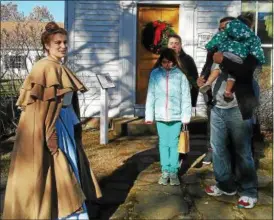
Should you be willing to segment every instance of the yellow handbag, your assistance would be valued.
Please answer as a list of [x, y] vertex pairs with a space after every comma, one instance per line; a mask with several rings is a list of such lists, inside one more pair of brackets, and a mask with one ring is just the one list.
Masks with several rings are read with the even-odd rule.
[[189, 137], [189, 133], [187, 125], [183, 124], [182, 129], [180, 133], [178, 148], [178, 152], [181, 153], [185, 154], [189, 152], [190, 150]]

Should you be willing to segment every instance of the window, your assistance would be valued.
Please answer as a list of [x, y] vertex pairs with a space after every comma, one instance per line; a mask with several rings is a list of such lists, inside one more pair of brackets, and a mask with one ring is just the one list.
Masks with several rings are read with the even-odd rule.
[[19, 69], [25, 69], [25, 56], [19, 55], [21, 56], [17, 55], [7, 55], [5, 61], [5, 68], [7, 69], [11, 68], [16, 69], [14, 68]]
[[259, 83], [262, 90], [266, 90], [272, 88], [272, 83], [273, 51], [273, 1], [248, 1], [242, 0], [242, 12], [250, 11], [254, 13], [256, 19], [255, 22], [255, 32], [261, 40], [263, 50], [266, 58], [266, 62], [262, 68], [262, 72], [259, 77]]
[[261, 3], [257, 4], [257, 24], [257, 30], [256, 30], [258, 35], [261, 39], [263, 44], [266, 46], [268, 45], [271, 46], [273, 41], [273, 17], [272, 4], [274, 3], [270, 3], [260, 2]]

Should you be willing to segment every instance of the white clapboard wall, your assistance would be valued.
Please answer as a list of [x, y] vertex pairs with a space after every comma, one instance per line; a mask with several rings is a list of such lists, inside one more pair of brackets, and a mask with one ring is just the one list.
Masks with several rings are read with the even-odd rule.
[[121, 75], [120, 67], [119, 52], [120, 5], [119, 1], [115, 1], [66, 1], [67, 9], [66, 8], [67, 26], [70, 34], [69, 39], [69, 47], [70, 49], [69, 60], [75, 72], [89, 89], [89, 91], [84, 94], [79, 96], [80, 101], [81, 115], [84, 117], [88, 117], [96, 115], [99, 116], [100, 108], [100, 87], [95, 74], [98, 73], [109, 73], [116, 85], [116, 88], [109, 89], [110, 105], [110, 110], [115, 111], [110, 114], [118, 114], [117, 106], [119, 106], [120, 99], [119, 90], [119, 79]]
[[[89, 1], [70, 1], [66, 0], [66, 26], [69, 32], [69, 64], [89, 89], [85, 95], [80, 95], [80, 104], [82, 117], [99, 116], [100, 106], [100, 88], [95, 73], [109, 73], [117, 87], [109, 90], [110, 95], [109, 100], [110, 109], [109, 116], [131, 116], [138, 114], [137, 109], [144, 108], [135, 105], [136, 56], [136, 8], [138, 3], [146, 4], [169, 4], [173, 3], [180, 5], [180, 34], [185, 45], [185, 51], [191, 55], [194, 59], [200, 72], [205, 60], [206, 53], [204, 49], [199, 47], [198, 43], [200, 35], [204, 33], [216, 33], [220, 18], [227, 16], [236, 16], [240, 14], [241, 8], [241, 1], [235, 1], [145, 1], [121, 1], [117, 0]], [[198, 102], [198, 109], [201, 108], [203, 113], [204, 105], [203, 98], [199, 95]]]

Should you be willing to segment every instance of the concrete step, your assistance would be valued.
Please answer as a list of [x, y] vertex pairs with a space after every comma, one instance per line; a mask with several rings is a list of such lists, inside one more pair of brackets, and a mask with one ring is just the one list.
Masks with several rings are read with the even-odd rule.
[[[113, 119], [113, 128], [116, 134], [116, 135], [123, 136], [142, 136], [153, 135], [157, 135], [156, 123], [150, 124], [146, 124], [144, 118], [116, 118], [118, 119]], [[207, 118], [195, 117], [191, 118], [191, 122], [188, 127], [191, 134], [206, 134], [207, 128]]]

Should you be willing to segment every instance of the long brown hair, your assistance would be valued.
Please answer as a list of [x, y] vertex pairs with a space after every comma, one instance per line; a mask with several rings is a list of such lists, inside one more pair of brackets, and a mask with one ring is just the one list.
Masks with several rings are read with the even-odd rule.
[[173, 62], [173, 64], [177, 66], [177, 68], [178, 68], [184, 73], [185, 73], [185, 69], [179, 59], [179, 58], [174, 50], [169, 48], [164, 48], [160, 55], [160, 56], [154, 66], [153, 69], [160, 67], [163, 59], [165, 58], [166, 59]]

